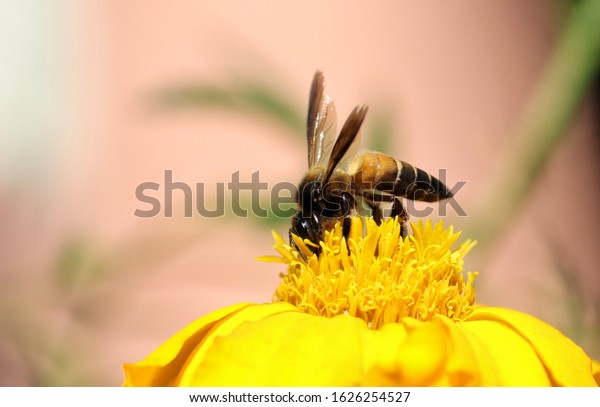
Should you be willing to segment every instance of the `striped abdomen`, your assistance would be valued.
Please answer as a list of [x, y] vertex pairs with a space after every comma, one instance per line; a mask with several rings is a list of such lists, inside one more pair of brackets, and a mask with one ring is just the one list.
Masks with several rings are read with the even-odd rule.
[[375, 190], [414, 200], [432, 202], [451, 197], [452, 193], [448, 189], [441, 181], [422, 170], [407, 163], [378, 152], [366, 152], [357, 156], [351, 165], [350, 171], [353, 176], [353, 188], [357, 191], [370, 191]]

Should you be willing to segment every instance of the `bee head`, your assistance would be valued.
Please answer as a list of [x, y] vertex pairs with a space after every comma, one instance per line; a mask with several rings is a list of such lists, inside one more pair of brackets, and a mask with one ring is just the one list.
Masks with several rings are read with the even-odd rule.
[[[307, 216], [303, 216], [302, 212], [298, 211], [293, 217], [291, 227], [289, 231], [290, 245], [295, 247], [296, 245], [292, 238], [292, 233], [303, 239], [307, 239], [318, 245], [322, 238], [323, 232], [321, 224], [316, 213], [312, 213]], [[309, 246], [312, 251], [317, 254], [320, 252], [320, 248]]]

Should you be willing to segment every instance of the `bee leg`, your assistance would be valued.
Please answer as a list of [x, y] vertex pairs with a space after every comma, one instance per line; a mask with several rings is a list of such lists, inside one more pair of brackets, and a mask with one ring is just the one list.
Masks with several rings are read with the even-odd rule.
[[346, 246], [348, 253], [350, 253], [350, 249], [348, 243], [348, 238], [351, 228], [351, 217], [346, 217], [343, 219], [342, 232], [346, 242]]
[[351, 226], [351, 218], [349, 217], [345, 217], [343, 220], [343, 226], [342, 224], [343, 229], [342, 229], [344, 237], [347, 238], [350, 232]]
[[299, 248], [292, 236], [292, 231], [290, 228], [289, 233], [289, 242], [290, 246], [296, 250], [299, 254], [305, 263], [307, 262], [307, 258], [305, 256]]
[[375, 195], [371, 193], [367, 192], [363, 192], [362, 195], [363, 200], [371, 210], [371, 215], [377, 224], [381, 224], [383, 220], [384, 216], [384, 211], [381, 206], [381, 202], [391, 202], [396, 198], [392, 196], [380, 195]]
[[298, 248], [294, 240], [293, 239], [292, 235], [292, 231], [290, 228], [289, 233], [289, 245], [294, 248], [297, 249], [299, 249]]
[[380, 225], [383, 220], [383, 211], [378, 203], [374, 202], [371, 198], [372, 197], [367, 197], [363, 195], [362, 200], [368, 207], [371, 211], [371, 215], [376, 223]]
[[401, 226], [401, 230], [400, 234], [403, 239], [407, 237], [408, 233], [406, 225], [406, 221], [409, 219], [409, 215], [403, 206], [401, 201], [397, 198], [393, 202], [391, 213], [391, 217], [398, 217], [398, 220]]
[[381, 207], [381, 206], [376, 203], [372, 202], [368, 202], [368, 204], [372, 210], [372, 214], [373, 218], [377, 224], [381, 224], [383, 220], [383, 211]]

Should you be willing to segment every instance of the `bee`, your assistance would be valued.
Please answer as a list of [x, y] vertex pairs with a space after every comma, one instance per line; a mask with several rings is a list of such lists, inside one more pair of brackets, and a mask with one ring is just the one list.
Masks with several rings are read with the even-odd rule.
[[292, 238], [292, 234], [315, 243], [315, 247], [309, 246], [314, 253], [320, 254], [319, 242], [323, 240], [325, 231], [332, 229], [336, 223], [342, 222], [343, 236], [348, 237], [352, 218], [363, 209], [369, 210], [376, 222], [381, 223], [384, 215], [381, 204], [391, 203], [391, 217], [399, 217], [402, 238], [407, 237], [407, 226], [408, 214], [399, 198], [430, 202], [452, 197], [452, 192], [440, 181], [423, 170], [380, 152], [365, 150], [357, 151], [360, 138], [360, 129], [367, 113], [368, 107], [355, 107], [345, 122], [338, 136], [336, 132], [337, 123], [335, 106], [331, 98], [324, 91], [324, 75], [318, 70], [314, 76], [310, 90], [307, 123], [308, 171], [300, 183], [296, 195], [297, 212], [293, 216], [289, 231], [290, 245], [296, 246]]

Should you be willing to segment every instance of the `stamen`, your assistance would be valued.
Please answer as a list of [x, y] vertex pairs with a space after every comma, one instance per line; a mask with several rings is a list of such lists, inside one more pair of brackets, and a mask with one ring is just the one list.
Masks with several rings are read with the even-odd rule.
[[276, 236], [275, 249], [284, 257], [280, 260], [288, 265], [287, 273], [282, 274], [282, 280], [274, 295], [273, 302], [288, 302], [309, 314], [330, 317], [343, 314], [348, 314], [365, 320], [370, 328], [376, 329], [387, 323], [397, 322], [406, 317], [427, 321], [435, 315], [444, 315], [456, 321], [464, 320], [472, 311], [475, 295], [473, 284], [477, 272], [463, 273], [463, 258], [475, 243], [471, 241], [464, 242], [455, 250], [450, 249], [461, 233], [454, 233], [452, 227], [445, 229], [442, 222], [433, 225], [430, 221], [412, 224], [413, 234], [402, 240], [400, 234], [400, 225], [396, 219], [389, 219], [379, 225], [371, 218], [366, 218], [366, 232], [363, 237], [363, 223], [360, 217], [354, 217], [347, 241], [342, 232], [342, 224], [337, 224], [332, 231], [327, 231], [318, 256], [308, 248], [312, 243], [293, 236], [296, 247], [290, 247], [281, 237]]

